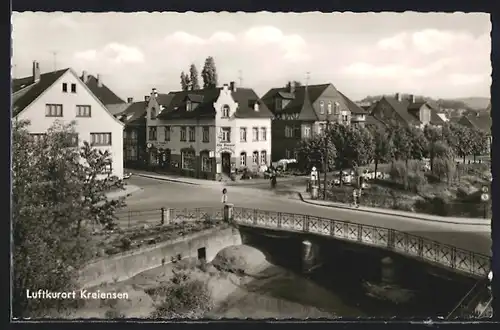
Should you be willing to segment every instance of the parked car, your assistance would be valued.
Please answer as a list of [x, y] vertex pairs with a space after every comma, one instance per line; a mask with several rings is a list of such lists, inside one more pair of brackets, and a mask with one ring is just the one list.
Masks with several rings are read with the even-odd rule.
[[363, 176], [365, 180], [373, 180], [375, 177], [375, 172], [369, 169], [365, 169], [362, 174], [362, 176]]
[[129, 179], [132, 175], [132, 173], [128, 172], [129, 173], [124, 173], [123, 178], [124, 179]]

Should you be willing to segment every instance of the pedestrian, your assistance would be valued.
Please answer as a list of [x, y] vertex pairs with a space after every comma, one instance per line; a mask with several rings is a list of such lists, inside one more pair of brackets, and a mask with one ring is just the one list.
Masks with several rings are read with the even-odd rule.
[[358, 190], [357, 196], [356, 207], [359, 208], [361, 195], [362, 195], [362, 187], [359, 187]]
[[276, 187], [277, 181], [277, 176], [276, 172], [273, 171], [272, 175], [271, 173], [271, 187], [274, 189]]
[[227, 204], [227, 189], [225, 188], [223, 188], [222, 193], [222, 202], [223, 204]]

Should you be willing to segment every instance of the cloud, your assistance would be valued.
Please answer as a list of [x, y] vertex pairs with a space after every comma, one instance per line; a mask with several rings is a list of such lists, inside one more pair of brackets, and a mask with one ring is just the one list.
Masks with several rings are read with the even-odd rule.
[[75, 29], [79, 27], [79, 24], [73, 19], [69, 16], [62, 14], [62, 15], [58, 17], [53, 19], [49, 22], [49, 26], [52, 28], [60, 28]]
[[144, 54], [137, 48], [128, 46], [114, 42], [108, 44], [100, 50], [92, 49], [74, 53], [74, 57], [79, 60], [90, 61], [104, 61], [108, 63], [116, 64], [133, 63], [142, 63], [145, 61]]
[[450, 74], [448, 77], [449, 82], [453, 85], [457, 86], [472, 85], [479, 84], [485, 81], [485, 80], [489, 80], [490, 78], [482, 74], [473, 74], [453, 73], [455, 74]]
[[[222, 47], [226, 45], [237, 43], [239, 50], [244, 52], [250, 51], [255, 54], [259, 52], [265, 52], [269, 55], [267, 47], [270, 47], [279, 51], [282, 56], [280, 60], [295, 62], [305, 61], [311, 58], [306, 51], [306, 42], [300, 35], [294, 34], [286, 35], [278, 28], [271, 26], [255, 26], [239, 34], [235, 34], [225, 31], [218, 31], [214, 33], [207, 38], [203, 38], [199, 36], [182, 31], [175, 32], [167, 36], [164, 40], [169, 47]], [[226, 51], [233, 51], [229, 49]]]
[[377, 43], [377, 47], [383, 50], [390, 50], [401, 51], [407, 48], [408, 33], [400, 33], [390, 37], [384, 38], [378, 41]]

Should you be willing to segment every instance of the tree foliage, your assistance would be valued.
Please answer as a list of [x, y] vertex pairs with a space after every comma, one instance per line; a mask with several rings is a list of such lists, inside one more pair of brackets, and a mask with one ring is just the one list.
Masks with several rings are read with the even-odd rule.
[[393, 159], [394, 153], [394, 149], [392, 137], [389, 130], [384, 126], [374, 126], [371, 132], [373, 139], [374, 148], [373, 149], [373, 158], [375, 165], [375, 177], [377, 177], [378, 164], [387, 162]]
[[14, 250], [13, 255], [14, 270], [13, 275], [13, 315], [17, 317], [28, 317], [43, 316], [48, 309], [63, 307], [67, 300], [47, 299], [27, 299], [26, 290], [44, 289], [57, 292], [72, 289], [76, 270], [82, 266], [93, 254], [88, 223], [97, 222], [105, 226], [113, 226], [115, 210], [123, 205], [123, 200], [109, 201], [105, 193], [114, 188], [123, 188], [121, 181], [109, 174], [103, 174], [110, 160], [110, 153], [97, 151], [86, 144], [82, 147], [74, 147], [75, 137], [74, 124], [65, 125], [57, 123], [49, 129], [45, 138], [35, 141], [28, 132], [28, 122], [17, 122], [13, 122], [12, 150], [12, 217]]
[[328, 158], [328, 164], [329, 170], [333, 169], [336, 154], [336, 150], [334, 145], [331, 140], [327, 139], [325, 141], [325, 135], [316, 135], [309, 139], [303, 140], [299, 143], [298, 149], [299, 157], [299, 162], [305, 169], [309, 171], [313, 166], [319, 169], [324, 168], [324, 162], [326, 150], [325, 148], [328, 148], [327, 154]]
[[412, 143], [412, 138], [407, 128], [402, 126], [394, 128], [393, 136], [394, 152], [394, 156], [396, 161], [401, 160], [406, 161], [411, 159], [412, 152], [413, 148]]
[[181, 73], [180, 79], [181, 87], [182, 91], [186, 91], [189, 90], [190, 84], [190, 79], [188, 75], [183, 71]]
[[196, 64], [191, 64], [189, 71], [189, 89], [192, 90], [196, 90], [200, 89], [200, 87], [198, 75], [198, 71], [195, 65]]
[[201, 74], [203, 81], [203, 88], [213, 88], [217, 87], [218, 83], [218, 77], [215, 62], [213, 57], [211, 56], [210, 56], [206, 58]]
[[410, 158], [416, 160], [420, 160], [428, 155], [428, 142], [423, 131], [417, 128], [412, 127], [408, 129], [408, 134], [410, 138], [411, 147], [411, 151]]

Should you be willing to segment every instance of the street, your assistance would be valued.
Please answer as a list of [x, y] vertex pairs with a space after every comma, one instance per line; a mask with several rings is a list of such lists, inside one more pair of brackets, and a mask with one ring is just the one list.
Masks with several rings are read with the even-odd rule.
[[[276, 193], [262, 186], [258, 188], [250, 186], [228, 186], [228, 202], [237, 207], [253, 208], [263, 210], [311, 215], [331, 219], [391, 228], [421, 236], [464, 249], [484, 254], [491, 255], [491, 229], [484, 226], [459, 225], [417, 220], [398, 216], [393, 216], [361, 212], [354, 210], [332, 208], [307, 204], [299, 200], [296, 195], [288, 195], [280, 192]], [[202, 186], [170, 182], [134, 176], [126, 182], [144, 188], [143, 192], [138, 192], [127, 199], [127, 208], [131, 210], [145, 210], [158, 209], [162, 207], [171, 208], [183, 208], [222, 207], [221, 200], [222, 186]]]

